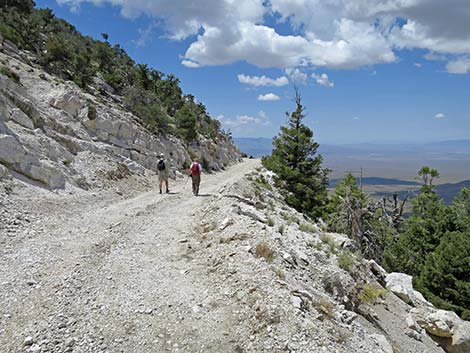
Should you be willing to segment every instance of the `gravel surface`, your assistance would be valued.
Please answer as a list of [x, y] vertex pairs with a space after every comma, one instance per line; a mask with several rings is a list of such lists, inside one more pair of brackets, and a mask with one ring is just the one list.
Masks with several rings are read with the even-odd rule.
[[328, 233], [286, 205], [272, 184], [270, 174], [260, 169], [260, 160], [246, 160], [222, 172], [203, 176], [200, 197], [192, 196], [190, 181], [184, 177], [170, 183], [171, 194], [159, 195], [156, 176], [127, 176], [123, 179], [104, 182], [103, 187], [86, 191], [73, 188], [54, 192], [13, 180], [0, 182], [0, 269], [0, 352], [258, 352], [393, 353], [444, 352], [426, 334], [407, 335], [406, 316], [411, 308], [389, 292], [373, 303], [358, 304], [358, 292], [368, 283], [380, 286], [366, 261], [358, 260], [347, 270], [338, 266], [338, 256], [345, 250], [333, 243], [349, 244], [343, 236]]

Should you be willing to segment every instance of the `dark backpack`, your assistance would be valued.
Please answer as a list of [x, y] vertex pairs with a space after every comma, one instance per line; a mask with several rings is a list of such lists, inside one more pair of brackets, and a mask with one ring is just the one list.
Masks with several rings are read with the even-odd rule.
[[160, 171], [162, 171], [166, 169], [165, 163], [163, 159], [161, 160], [159, 160], [157, 164], [157, 169]]

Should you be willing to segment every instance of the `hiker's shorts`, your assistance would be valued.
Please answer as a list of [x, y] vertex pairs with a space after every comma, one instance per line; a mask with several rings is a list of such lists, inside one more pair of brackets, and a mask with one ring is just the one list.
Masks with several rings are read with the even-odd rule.
[[163, 181], [168, 182], [168, 174], [169, 174], [167, 169], [166, 169], [162, 171], [158, 171], [159, 181], [161, 182]]

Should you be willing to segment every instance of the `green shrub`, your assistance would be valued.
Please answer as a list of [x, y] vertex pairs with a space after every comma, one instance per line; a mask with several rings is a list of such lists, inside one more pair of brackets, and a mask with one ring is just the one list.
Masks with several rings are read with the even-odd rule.
[[259, 188], [266, 189], [270, 191], [274, 190], [272, 188], [272, 187], [265, 178], [261, 175], [255, 179], [255, 185], [259, 187]]
[[351, 271], [356, 260], [354, 256], [351, 252], [347, 251], [342, 251], [338, 256], [337, 260], [338, 262], [339, 267], [349, 272]]
[[275, 223], [273, 219], [270, 217], [267, 219], [267, 225], [271, 227], [273, 227]]
[[323, 234], [319, 237], [322, 242], [327, 244], [330, 252], [332, 253], [336, 253], [336, 245], [333, 238], [329, 235], [327, 234]]
[[275, 204], [273, 200], [271, 199], [269, 199], [268, 204], [269, 208], [272, 210], [274, 210], [275, 206]]
[[280, 225], [278, 228], [278, 232], [282, 235], [283, 235], [285, 231], [285, 227], [284, 225]]
[[94, 105], [90, 102], [88, 102], [88, 111], [87, 116], [89, 120], [95, 120], [97, 115], [96, 114], [96, 109]]
[[387, 290], [378, 285], [376, 285], [366, 284], [363, 288], [358, 295], [358, 300], [362, 303], [375, 303], [378, 299], [379, 298], [384, 298], [386, 293], [387, 293]]
[[10, 41], [16, 45], [20, 47], [24, 47], [25, 43], [23, 39], [16, 29], [10, 26], [0, 22], [0, 34], [6, 39]]

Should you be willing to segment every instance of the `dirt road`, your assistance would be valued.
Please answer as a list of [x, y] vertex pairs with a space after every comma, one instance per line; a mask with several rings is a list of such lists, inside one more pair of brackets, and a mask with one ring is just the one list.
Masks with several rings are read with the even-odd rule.
[[203, 208], [217, 197], [221, 188], [236, 182], [260, 164], [258, 160], [248, 160], [220, 173], [203, 176], [200, 197], [192, 197], [190, 181], [182, 180], [171, 184], [172, 194], [160, 195], [154, 190], [128, 198], [102, 198], [100, 194], [82, 199], [59, 198], [43, 200], [30, 199], [34, 207], [30, 213], [39, 215], [40, 231], [31, 236], [13, 237], [1, 236], [6, 245], [0, 259], [0, 346], [2, 352], [40, 351], [45, 352], [149, 352], [182, 351], [186, 352], [233, 351], [227, 344], [230, 339], [230, 328], [236, 324], [228, 311], [219, 315], [204, 316], [205, 302], [216, 294], [217, 288], [208, 276], [204, 252], [193, 253], [191, 246], [196, 229], [204, 217]]

